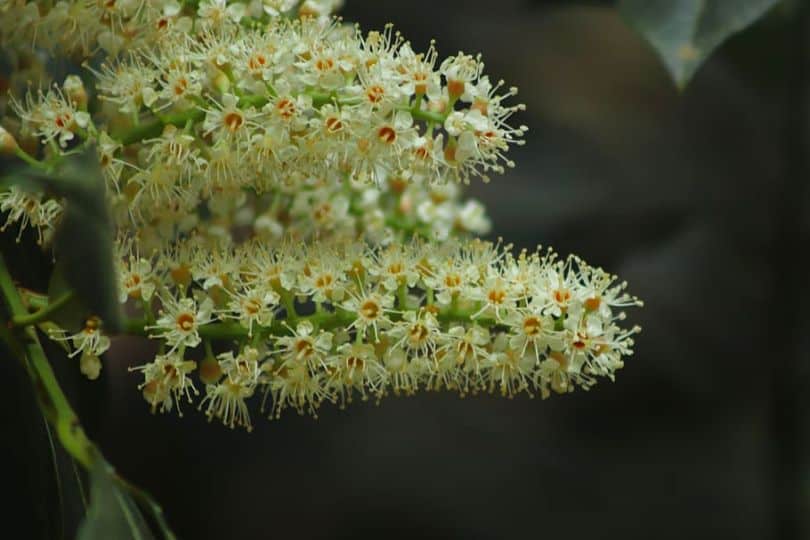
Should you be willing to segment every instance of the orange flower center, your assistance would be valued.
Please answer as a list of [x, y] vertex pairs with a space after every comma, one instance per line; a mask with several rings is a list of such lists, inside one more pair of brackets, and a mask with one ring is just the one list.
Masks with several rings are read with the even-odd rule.
[[601, 298], [598, 296], [586, 299], [584, 303], [586, 310], [591, 311], [595, 311], [600, 307], [601, 303]]
[[176, 324], [178, 328], [182, 331], [187, 332], [193, 329], [195, 324], [195, 318], [193, 314], [189, 313], [181, 313], [176, 319]]
[[559, 289], [554, 291], [554, 299], [556, 302], [561, 304], [566, 303], [571, 299], [571, 292], [567, 289]]
[[385, 91], [381, 86], [377, 85], [373, 85], [367, 89], [366, 94], [369, 101], [373, 103], [377, 103], [381, 101], [384, 95]]
[[531, 316], [524, 319], [523, 325], [523, 329], [525, 334], [531, 336], [537, 336], [540, 332], [542, 328], [541, 322], [539, 318], [535, 316]]
[[228, 112], [224, 117], [224, 123], [229, 130], [233, 132], [237, 131], [244, 123], [244, 118], [242, 114], [236, 111]]
[[351, 356], [346, 358], [346, 364], [349, 369], [353, 369], [362, 370], [364, 366], [364, 361], [362, 358], [355, 356]]
[[384, 126], [378, 129], [377, 136], [382, 142], [386, 144], [390, 144], [394, 143], [397, 137], [396, 131], [390, 126]]
[[424, 325], [420, 324], [415, 324], [410, 328], [409, 335], [412, 342], [417, 343], [421, 343], [426, 339], [429, 333], [428, 329]]
[[368, 320], [372, 320], [378, 318], [381, 310], [379, 305], [376, 301], [372, 300], [366, 300], [361, 306], [359, 311], [361, 316]]
[[188, 87], [188, 80], [184, 77], [180, 77], [175, 83], [173, 87], [173, 91], [176, 96], [180, 96], [184, 94]]
[[311, 355], [314, 349], [310, 341], [306, 339], [300, 339], [295, 342], [294, 349], [299, 356], [307, 356]]
[[281, 117], [288, 121], [295, 113], [296, 109], [294, 102], [289, 99], [284, 98], [280, 100], [276, 103], [276, 109]]
[[339, 118], [334, 116], [326, 117], [325, 123], [328, 132], [331, 134], [337, 133], [343, 129], [343, 123]]
[[490, 303], [495, 304], [502, 304], [506, 297], [506, 292], [500, 289], [494, 289], [488, 292], [487, 297]]

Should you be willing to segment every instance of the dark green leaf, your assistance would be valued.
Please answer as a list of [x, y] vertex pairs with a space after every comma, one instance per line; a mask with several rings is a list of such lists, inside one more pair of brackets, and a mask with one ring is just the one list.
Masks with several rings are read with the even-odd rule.
[[90, 496], [90, 504], [86, 516], [79, 529], [77, 540], [154, 540], [152, 535], [139, 509], [130, 496], [119, 488], [115, 481], [114, 470], [100, 458], [90, 474], [91, 491]]
[[[60, 328], [72, 333], [79, 332], [85, 325], [86, 320], [93, 314], [93, 310], [88, 307], [79, 295], [74, 295], [66, 304], [50, 315], [50, 319]], [[55, 265], [52, 272], [48, 288], [48, 297], [50, 303], [59, 298], [67, 292], [73, 290], [64, 276], [63, 265], [63, 261], [59, 260]], [[66, 346], [69, 352], [70, 348], [68, 347], [66, 342], [59, 342]]]
[[731, 35], [749, 26], [780, 1], [778, 0], [621, 0], [619, 8], [625, 19], [645, 37], [659, 54], [678, 87], [682, 89], [712, 52]]
[[49, 192], [64, 198], [66, 202], [65, 212], [54, 240], [54, 249], [61, 276], [69, 287], [75, 291], [81, 305], [85, 306], [103, 320], [105, 327], [113, 331], [120, 330], [121, 319], [120, 308], [117, 298], [117, 285], [113, 262], [113, 227], [106, 203], [104, 181], [99, 168], [95, 152], [91, 147], [82, 154], [70, 156], [52, 174], [30, 168], [18, 170], [5, 179], [27, 188]]

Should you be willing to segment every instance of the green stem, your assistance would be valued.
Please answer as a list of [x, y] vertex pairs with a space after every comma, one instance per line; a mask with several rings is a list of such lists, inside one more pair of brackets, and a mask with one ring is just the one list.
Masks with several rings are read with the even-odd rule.
[[178, 113], [170, 114], [163, 116], [162, 120], [157, 118], [144, 122], [126, 131], [113, 136], [113, 138], [118, 140], [121, 144], [126, 145], [132, 144], [147, 139], [159, 137], [166, 125], [173, 125], [177, 127], [184, 127], [188, 121], [196, 122], [202, 120], [205, 115], [204, 110], [193, 108]]
[[281, 300], [286, 312], [286, 317], [287, 321], [292, 324], [296, 323], [299, 319], [295, 307], [295, 299], [293, 294], [285, 291], [281, 295]]
[[[159, 137], [166, 125], [173, 125], [181, 128], [186, 126], [190, 120], [194, 124], [205, 117], [205, 111], [201, 108], [191, 108], [184, 111], [166, 115], [143, 122], [112, 136], [123, 145], [133, 144], [147, 139]], [[351, 105], [357, 103], [357, 98], [341, 98], [333, 93], [311, 91], [306, 93], [312, 98], [313, 107], [319, 108], [326, 104], [335, 102], [339, 105]], [[418, 106], [405, 105], [397, 109], [411, 112], [413, 118], [442, 126], [448, 115], [422, 109]], [[261, 107], [268, 103], [269, 98], [261, 95], [240, 96], [239, 101], [239, 107]], [[43, 166], [40, 162], [36, 162]]]
[[[312, 323], [314, 327], [326, 330], [348, 327], [356, 318], [351, 312], [341, 309], [334, 311], [325, 310], [306, 316], [297, 316], [292, 320], [276, 320], [269, 326], [262, 326], [254, 325], [254, 335], [269, 336], [286, 336], [290, 334], [289, 325], [306, 321]], [[236, 322], [218, 322], [200, 326], [198, 330], [200, 336], [207, 344], [209, 340], [223, 341], [232, 340], [243, 340], [249, 337], [247, 328]], [[441, 323], [468, 323], [473, 322], [472, 315], [478, 310], [474, 308], [462, 309], [455, 306], [438, 311], [437, 318]], [[149, 336], [148, 324], [145, 319], [128, 319], [124, 325], [124, 333], [132, 335]], [[490, 327], [498, 326], [498, 322], [489, 318], [478, 318], [473, 321], [481, 326]], [[401, 319], [401, 314], [392, 314], [391, 319], [396, 321]]]
[[16, 156], [24, 161], [31, 166], [39, 169], [46, 170], [50, 169], [50, 166], [44, 162], [38, 160], [29, 154], [19, 146], [16, 146], [14, 152]]
[[37, 310], [36, 312], [20, 316], [13, 316], [10, 322], [12, 327], [22, 327], [37, 324], [48, 319], [50, 315], [57, 311], [66, 304], [73, 298], [73, 291], [68, 291], [60, 297]]
[[[86, 436], [76, 415], [59, 385], [40, 343], [35, 328], [26, 325], [16, 336], [9, 328], [4, 327], [2, 337], [11, 351], [24, 361], [33, 382], [43, 413], [54, 428], [61, 443], [68, 453], [89, 470], [100, 454], [94, 445]], [[26, 308], [9, 272], [2, 254], [0, 254], [0, 291], [12, 320], [28, 315]]]
[[[448, 115], [421, 109], [418, 105], [413, 107], [401, 107], [400, 110], [410, 111], [413, 118], [440, 125], [443, 125]], [[448, 111], [453, 110], [448, 107]]]
[[[10, 352], [22, 362], [32, 381], [39, 405], [48, 423], [53, 427], [62, 446], [73, 459], [89, 470], [104, 460], [103, 455], [93, 442], [87, 437], [81, 424], [59, 384], [38, 338], [35, 327], [30, 325], [18, 327], [14, 333], [12, 326], [0, 320], [0, 338], [5, 344]], [[0, 252], [0, 295], [12, 321], [40, 314], [47, 306], [33, 314], [29, 313]], [[165, 520], [161, 507], [146, 493], [115, 474], [114, 479], [147, 509], [161, 530], [166, 539], [176, 540]], [[50, 306], [62, 301], [63, 296]]]
[[397, 298], [398, 308], [402, 310], [407, 310], [407, 305], [408, 289], [407, 284], [404, 283], [399, 285], [397, 293]]

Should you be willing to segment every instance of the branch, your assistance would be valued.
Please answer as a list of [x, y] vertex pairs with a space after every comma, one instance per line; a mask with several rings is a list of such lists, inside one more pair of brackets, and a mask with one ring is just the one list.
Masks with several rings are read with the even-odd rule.
[[11, 327], [21, 327], [34, 325], [47, 320], [51, 314], [57, 311], [71, 300], [74, 296], [73, 291], [68, 291], [54, 301], [43, 306], [36, 312], [24, 315], [13, 316], [10, 322]]

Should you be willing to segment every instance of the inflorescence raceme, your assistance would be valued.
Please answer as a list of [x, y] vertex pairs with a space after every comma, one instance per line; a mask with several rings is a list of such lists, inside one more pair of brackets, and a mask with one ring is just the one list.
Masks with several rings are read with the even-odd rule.
[[[196, 371], [205, 388], [199, 406], [211, 418], [219, 418], [228, 426], [252, 427], [246, 401], [257, 396], [269, 417], [278, 417], [286, 407], [313, 414], [324, 401], [345, 405], [356, 395], [364, 399], [446, 388], [465, 394], [491, 391], [510, 397], [522, 393], [547, 397], [551, 391], [566, 393], [579, 386], [588, 390], [599, 377], [611, 377], [632, 351], [632, 336], [639, 328], [621, 328], [625, 307], [641, 305], [614, 277], [573, 257], [559, 261], [551, 251], [512, 255], [509, 249], [478, 240], [434, 244], [417, 241], [374, 248], [358, 248], [357, 244], [295, 246], [291, 244], [272, 251], [255, 242], [216, 252], [187, 242], [150, 260], [128, 257], [121, 274], [128, 299], [140, 306], [156, 306], [156, 314], [148, 307], [143, 319], [131, 322], [131, 330], [161, 341], [161, 354], [152, 362], [137, 368], [144, 376], [141, 388], [154, 409], [168, 412], [199, 394], [192, 373]], [[199, 363], [189, 360], [187, 352], [204, 342], [207, 353]], [[227, 345], [227, 352], [215, 355], [211, 343]]]
[[[125, 331], [157, 341], [158, 355], [132, 370], [142, 377], [139, 388], [154, 412], [179, 411], [187, 401], [230, 427], [252, 428], [249, 400], [272, 419], [288, 408], [314, 415], [320, 405], [445, 388], [465, 394], [547, 395], [589, 388], [601, 377], [611, 378], [631, 353], [637, 327], [623, 327], [624, 308], [641, 305], [615, 277], [572, 256], [560, 261], [551, 251], [513, 254], [510, 248], [472, 238], [488, 232], [491, 224], [480, 201], [461, 199], [464, 184], [514, 166], [505, 153], [522, 142], [527, 128], [508, 123], [523, 105], [507, 103], [518, 91], [489, 80], [480, 57], [459, 53], [441, 61], [433, 44], [421, 54], [390, 27], [366, 34], [329, 16], [339, 0], [192, 0], [62, 1], [51, 4], [14, 0], [0, 3], [0, 43], [20, 62], [6, 83], [14, 90], [22, 76], [46, 82], [44, 64], [27, 55], [32, 46], [80, 56], [85, 72], [19, 97], [1, 98], [0, 154], [15, 155], [32, 166], [51, 172], [70, 154], [95, 147], [117, 233], [116, 256], [120, 299], [130, 317]], [[49, 193], [35, 193], [12, 187], [0, 192], [3, 227], [35, 228], [39, 244], [47, 248], [63, 213], [63, 201]], [[51, 326], [50, 338], [67, 344], [87, 378], [98, 378], [110, 341], [99, 318], [92, 315], [76, 334]]]
[[354, 28], [309, 18], [254, 28], [230, 26], [182, 35], [158, 48], [133, 51], [107, 64], [91, 67], [106, 123], [98, 126], [86, 111], [88, 98], [80, 79], [72, 75], [63, 84], [10, 103], [20, 123], [19, 134], [33, 142], [46, 143], [45, 152], [60, 152], [78, 141], [98, 141], [99, 157], [120, 226], [178, 225], [199, 206], [237, 197], [300, 193], [313, 183], [359, 189], [385, 189], [392, 184], [421, 186], [423, 192], [454, 182], [466, 183], [473, 177], [503, 172], [510, 146], [522, 143], [526, 127], [511, 127], [507, 121], [523, 105], [507, 105], [503, 102], [517, 93], [514, 88], [499, 94], [502, 84], [490, 82], [480, 58], [460, 53], [440, 63], [432, 44], [427, 53], [416, 53], [392, 28], [364, 35]]

